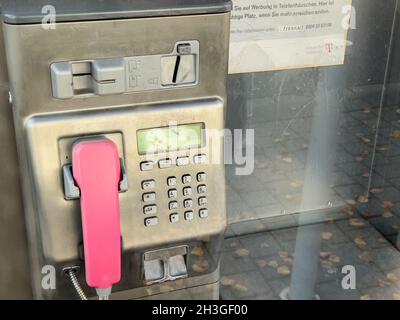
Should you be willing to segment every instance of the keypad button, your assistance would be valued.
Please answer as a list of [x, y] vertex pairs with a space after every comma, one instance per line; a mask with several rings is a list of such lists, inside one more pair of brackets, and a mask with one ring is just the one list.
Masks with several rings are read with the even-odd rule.
[[183, 190], [183, 194], [184, 196], [188, 196], [192, 195], [192, 188], [190, 187], [184, 187]]
[[191, 175], [187, 174], [185, 175], [183, 175], [182, 178], [182, 182], [183, 184], [187, 184], [191, 183]]
[[172, 186], [176, 185], [177, 180], [176, 177], [172, 176], [167, 178], [167, 182], [168, 186]]
[[199, 185], [197, 188], [197, 190], [198, 194], [202, 194], [206, 193], [207, 190], [206, 185]]
[[169, 210], [173, 210], [178, 208], [178, 202], [176, 201], [172, 201], [170, 202], [169, 203]]
[[159, 161], [159, 168], [161, 168], [161, 169], [170, 167], [172, 164], [172, 163], [171, 159], [162, 159], [160, 160]]
[[199, 197], [198, 200], [198, 204], [199, 206], [203, 206], [207, 204], [207, 198], [205, 197]]
[[175, 223], [179, 221], [179, 217], [178, 213], [174, 213], [170, 214], [170, 221], [171, 223]]
[[157, 206], [155, 205], [147, 205], [149, 206], [144, 206], [143, 211], [144, 214], [156, 214], [157, 212]]
[[154, 165], [155, 164], [151, 161], [145, 161], [140, 163], [140, 169], [143, 171], [148, 171], [153, 169]]
[[176, 198], [178, 195], [178, 191], [175, 189], [172, 189], [168, 190], [168, 197], [171, 198]]
[[191, 208], [193, 205], [193, 200], [191, 199], [185, 199], [183, 202], [184, 209], [185, 208]]
[[206, 174], [203, 172], [199, 173], [197, 175], [197, 180], [198, 182], [202, 182], [206, 181]]
[[194, 163], [197, 164], [205, 164], [207, 161], [207, 156], [205, 154], [201, 154], [199, 155], [195, 155], [193, 158]]
[[147, 181], [142, 181], [142, 188], [143, 190], [154, 189], [155, 187], [155, 180], [145, 180]]
[[193, 211], [186, 211], [184, 214], [185, 221], [186, 220], [192, 220], [193, 218]]
[[145, 226], [146, 226], [148, 227], [153, 226], [158, 224], [158, 218], [156, 217], [151, 217], [147, 218], [144, 220]]
[[199, 212], [199, 217], [202, 218], [207, 218], [208, 216], [208, 209], [200, 209]]
[[156, 194], [153, 192], [149, 193], [144, 193], [142, 197], [143, 201], [146, 202], [150, 202], [155, 201], [156, 197]]
[[177, 167], [178, 166], [182, 166], [187, 165], [190, 163], [189, 158], [190, 157], [185, 156], [183, 157], [178, 157], [176, 160]]

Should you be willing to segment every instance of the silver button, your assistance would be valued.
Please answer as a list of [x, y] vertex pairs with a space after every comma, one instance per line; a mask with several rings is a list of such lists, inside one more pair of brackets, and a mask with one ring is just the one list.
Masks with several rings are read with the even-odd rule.
[[172, 164], [172, 163], [171, 159], [161, 159], [163, 160], [159, 160], [159, 168], [161, 168], [161, 169], [170, 167]]
[[200, 194], [202, 194], [206, 193], [207, 190], [206, 185], [199, 185], [197, 188], [197, 192]]
[[168, 176], [167, 181], [168, 186], [172, 186], [176, 185], [177, 179], [176, 181], [176, 177], [169, 177]]
[[193, 202], [192, 199], [185, 199], [183, 202], [184, 209], [185, 208], [189, 208], [193, 206]]
[[188, 173], [187, 175], [183, 175], [182, 178], [182, 182], [183, 184], [187, 184], [191, 183], [191, 177]]
[[173, 210], [178, 208], [178, 202], [176, 201], [172, 201], [170, 202], [169, 203], [169, 210]]
[[202, 182], [206, 181], [206, 174], [203, 172], [199, 173], [197, 175], [197, 180], [198, 182]]
[[192, 220], [193, 218], [193, 211], [186, 211], [184, 214], [185, 221], [186, 220]]
[[178, 157], [176, 160], [176, 162], [177, 166], [181, 166], [188, 165], [189, 163], [189, 157], [185, 156], [186, 157]]
[[184, 187], [183, 190], [183, 195], [186, 196], [190, 196], [192, 194], [192, 190], [191, 187]]
[[157, 210], [157, 206], [155, 205], [147, 205], [149, 206], [144, 206], [143, 211], [144, 214], [156, 214]]
[[199, 217], [202, 218], [207, 218], [208, 216], [208, 210], [206, 209], [200, 209], [199, 212]]
[[148, 202], [155, 201], [156, 197], [156, 195], [153, 191], [152, 193], [144, 193], [142, 197], [142, 198], [144, 202]]
[[142, 189], [145, 190], [151, 189], [155, 188], [155, 180], [145, 180], [147, 181], [142, 181]]
[[198, 200], [198, 204], [199, 206], [203, 206], [207, 204], [207, 198], [205, 197], [199, 197]]
[[149, 217], [151, 218], [147, 218], [144, 220], [145, 226], [150, 227], [148, 226], [153, 226], [158, 224], [158, 218], [156, 217]]
[[193, 159], [195, 164], [203, 164], [207, 163], [207, 156], [204, 154], [200, 154], [202, 155], [195, 155]]
[[154, 165], [155, 164], [151, 161], [145, 161], [140, 163], [140, 169], [143, 171], [148, 171], [153, 169]]
[[171, 198], [176, 198], [178, 194], [178, 193], [176, 189], [172, 189], [168, 190], [168, 197]]
[[179, 217], [178, 213], [174, 213], [170, 215], [170, 221], [171, 223], [175, 223], [179, 221]]

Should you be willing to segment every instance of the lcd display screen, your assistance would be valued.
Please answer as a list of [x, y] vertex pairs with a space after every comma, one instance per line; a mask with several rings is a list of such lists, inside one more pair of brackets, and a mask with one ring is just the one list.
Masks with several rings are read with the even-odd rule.
[[203, 135], [204, 123], [197, 123], [195, 124], [187, 124], [181, 125], [138, 130], [137, 133], [138, 150], [139, 154], [159, 153], [162, 152], [172, 151], [188, 149], [202, 147], [204, 142]]

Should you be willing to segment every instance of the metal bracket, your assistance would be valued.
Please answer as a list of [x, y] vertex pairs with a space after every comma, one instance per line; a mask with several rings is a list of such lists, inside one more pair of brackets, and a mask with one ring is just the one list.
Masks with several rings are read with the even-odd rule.
[[[63, 166], [62, 171], [63, 171], [64, 193], [66, 200], [72, 200], [80, 198], [80, 192], [79, 187], [76, 186], [73, 176], [72, 168], [72, 164], [68, 164]], [[123, 159], [120, 159], [121, 169], [121, 179], [119, 185], [119, 192], [122, 193], [128, 191], [128, 178], [124, 161]]]

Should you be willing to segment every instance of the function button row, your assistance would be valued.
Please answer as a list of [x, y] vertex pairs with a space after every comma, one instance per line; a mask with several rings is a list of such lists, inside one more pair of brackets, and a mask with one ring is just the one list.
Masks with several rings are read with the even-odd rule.
[[[167, 158], [165, 159], [160, 159], [158, 162], [158, 167], [161, 169], [167, 168], [171, 167], [173, 163], [171, 158]], [[193, 157], [193, 163], [196, 164], [203, 164], [207, 163], [207, 155], [203, 154], [198, 154]], [[179, 166], [185, 166], [190, 164], [190, 160], [189, 156], [182, 156], [176, 158], [176, 165]], [[154, 167], [154, 162], [152, 161], [144, 161], [140, 163], [140, 167], [141, 171], [148, 171], [153, 169]]]

